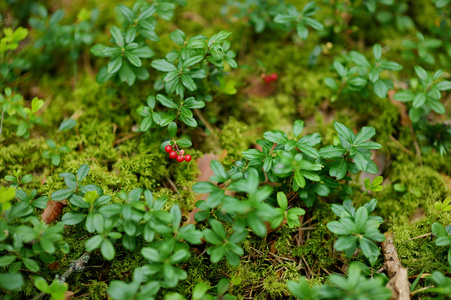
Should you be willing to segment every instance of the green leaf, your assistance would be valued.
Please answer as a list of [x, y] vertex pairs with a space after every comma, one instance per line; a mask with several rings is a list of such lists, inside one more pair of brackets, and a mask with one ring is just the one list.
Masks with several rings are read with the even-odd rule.
[[451, 90], [451, 81], [445, 81], [447, 80], [443, 81], [442, 81], [436, 84], [436, 86], [440, 91], [444, 91]]
[[56, 154], [53, 154], [51, 157], [51, 161], [54, 166], [58, 166], [60, 163], [61, 159], [60, 155]]
[[183, 46], [185, 41], [186, 36], [184, 32], [178, 29], [175, 31], [170, 33], [170, 39], [176, 43], [180, 46]]
[[197, 89], [197, 86], [192, 78], [188, 75], [182, 73], [181, 76], [181, 80], [184, 86], [190, 90], [191, 91], [193, 91]]
[[24, 281], [23, 277], [21, 273], [0, 273], [0, 287], [3, 289], [11, 291], [17, 292], [21, 290], [23, 285], [24, 285]]
[[296, 171], [294, 175], [294, 177], [295, 181], [300, 188], [304, 188], [306, 183], [304, 176], [301, 175], [303, 174], [299, 171]]
[[198, 55], [190, 57], [185, 61], [183, 63], [183, 67], [186, 68], [187, 68], [196, 64], [200, 62], [204, 59], [204, 56], [202, 55]]
[[33, 272], [38, 272], [40, 269], [39, 265], [35, 260], [28, 258], [23, 258], [22, 260], [26, 268]]
[[415, 94], [412, 92], [408, 90], [403, 90], [405, 91], [401, 91], [395, 94], [393, 98], [398, 101], [405, 102], [407, 102], [411, 101], [415, 98]]
[[119, 77], [121, 81], [122, 82], [126, 82], [129, 86], [133, 85], [136, 79], [136, 76], [130, 65], [127, 61], [124, 61], [122, 66], [119, 70]]
[[365, 228], [366, 224], [368, 220], [368, 212], [366, 208], [364, 207], [359, 207], [361, 208], [357, 209], [355, 217], [355, 223], [357, 227], [358, 232], [363, 232]]
[[339, 251], [343, 251], [347, 249], [355, 247], [355, 245], [357, 238], [356, 236], [345, 236], [347, 237], [342, 237], [337, 240], [334, 245], [334, 248]]
[[348, 148], [349, 145], [354, 143], [355, 136], [354, 132], [347, 127], [343, 124], [336, 122], [334, 122], [334, 126], [335, 128], [338, 133], [340, 141], [343, 146], [343, 147]]
[[286, 195], [282, 192], [278, 192], [277, 195], [277, 201], [280, 207], [281, 208], [285, 211], [287, 209], [288, 203]]
[[187, 117], [183, 115], [180, 115], [180, 120], [187, 125], [191, 127], [197, 127], [197, 121], [193, 118], [191, 117]]
[[110, 34], [111, 33], [114, 40], [117, 45], [121, 47], [124, 47], [124, 39], [121, 32], [119, 28], [115, 26], [112, 26], [110, 30]]
[[250, 227], [254, 233], [258, 236], [262, 238], [266, 235], [266, 227], [265, 225], [259, 218], [256, 214], [251, 212], [251, 213], [248, 214], [248, 218], [247, 220]]
[[299, 22], [296, 26], [296, 30], [298, 35], [302, 40], [306, 40], [308, 36], [308, 30], [303, 23]]
[[127, 51], [126, 50], [125, 55], [129, 62], [133, 64], [133, 65], [137, 67], [141, 67], [142, 63], [140, 57], [139, 59], [138, 55], [131, 51]]
[[215, 233], [214, 232], [214, 231], [209, 229], [205, 229], [204, 231], [203, 229], [203, 234], [206, 241], [214, 245], [221, 245], [223, 242], [221, 238]]
[[136, 36], [136, 27], [129, 27], [126, 32], [125, 41], [126, 44], [131, 44], [134, 40]]
[[78, 182], [81, 182], [88, 174], [90, 169], [88, 164], [82, 164], [78, 170], [77, 174]]
[[375, 44], [373, 47], [373, 51], [374, 57], [377, 59], [375, 60], [380, 60], [381, 58], [382, 52], [382, 48], [379, 44]]
[[216, 160], [212, 160], [214, 161], [211, 161], [210, 166], [212, 170], [216, 175], [217, 180], [221, 182], [225, 182], [227, 179], [228, 178], [227, 173], [226, 173], [224, 168], [220, 162]]
[[140, 126], [140, 130], [141, 132], [145, 132], [151, 127], [152, 123], [152, 118], [153, 117], [149, 116], [147, 117], [146, 117], [141, 121]]
[[375, 129], [372, 127], [370, 127], [364, 126], [356, 136], [354, 142], [354, 144], [358, 146], [363, 143], [367, 141], [373, 137], [376, 133]]
[[293, 15], [285, 14], [277, 14], [274, 19], [275, 24], [276, 23], [285, 24], [283, 23], [288, 23], [292, 21], [296, 20], [297, 16]]
[[162, 105], [166, 107], [171, 108], [177, 109], [178, 107], [178, 106], [173, 100], [166, 96], [161, 94], [157, 94], [156, 98]]
[[126, 18], [129, 23], [132, 23], [135, 17], [135, 15], [133, 11], [129, 8], [126, 6], [122, 4], [119, 4], [117, 7], [119, 10]]
[[265, 139], [274, 143], [281, 144], [288, 142], [288, 137], [287, 139], [286, 134], [279, 130], [275, 130], [273, 131], [265, 132], [263, 135]]
[[355, 51], [351, 51], [350, 54], [349, 53], [351, 59], [358, 65], [364, 67], [368, 69], [371, 69], [371, 65], [367, 59], [364, 55], [360, 53]]
[[305, 17], [301, 20], [303, 20], [304, 24], [309, 26], [313, 28], [314, 29], [319, 31], [324, 29], [324, 26], [318, 21], [312, 18], [306, 17]]
[[334, 79], [328, 77], [324, 79], [324, 83], [330, 88], [334, 90], [338, 90], [339, 86], [338, 85]]
[[90, 252], [100, 247], [101, 243], [102, 243], [103, 239], [101, 235], [95, 235], [85, 242], [85, 245], [86, 251]]
[[182, 147], [190, 147], [192, 146], [192, 142], [190, 140], [186, 139], [178, 139], [180, 140], [176, 140], [176, 143]]
[[422, 67], [418, 66], [416, 66], [414, 67], [416, 74], [417, 74], [419, 78], [425, 82], [429, 81], [427, 79], [428, 75], [426, 71], [426, 69], [425, 71]]
[[178, 69], [173, 65], [164, 59], [157, 59], [159, 60], [155, 60], [151, 63], [152, 67], [158, 70], [163, 72], [178, 71]]
[[380, 79], [378, 79], [374, 84], [374, 88], [373, 88], [376, 95], [380, 98], [384, 98], [386, 97], [388, 92], [388, 88], [386, 84]]
[[113, 245], [109, 239], [105, 238], [104, 238], [101, 245], [101, 252], [104, 258], [108, 260], [110, 260], [114, 259], [115, 255], [115, 250]]
[[176, 136], [177, 130], [177, 126], [175, 122], [171, 122], [168, 126], [168, 130], [171, 137], [171, 138], [175, 138]]
[[69, 130], [73, 128], [74, 128], [77, 123], [77, 121], [71, 118], [68, 118], [61, 123], [59, 128], [58, 131], [64, 131]]
[[424, 92], [420, 92], [422, 93], [417, 94], [414, 99], [413, 103], [413, 107], [418, 108], [422, 106], [426, 101], [426, 94]]
[[346, 159], [342, 158], [336, 161], [330, 166], [329, 173], [330, 176], [336, 177], [337, 180], [341, 180], [342, 179], [346, 176], [347, 172], [347, 164]]
[[62, 190], [58, 190], [52, 193], [50, 198], [55, 201], [60, 201], [66, 199], [73, 194], [73, 191], [70, 189], [60, 189]]
[[330, 159], [339, 157], [345, 154], [347, 150], [340, 146], [336, 146], [332, 145], [324, 148], [320, 149], [319, 154], [322, 158], [326, 159]]
[[84, 220], [86, 216], [84, 213], [74, 212], [67, 212], [62, 218], [63, 223], [66, 225], [74, 225], [79, 223]]
[[0, 267], [4, 267], [9, 265], [16, 260], [17, 257], [14, 255], [5, 255], [1, 257], [0, 258]]
[[434, 100], [428, 100], [427, 103], [433, 111], [437, 112], [439, 114], [445, 114], [446, 111], [444, 106], [441, 102]]

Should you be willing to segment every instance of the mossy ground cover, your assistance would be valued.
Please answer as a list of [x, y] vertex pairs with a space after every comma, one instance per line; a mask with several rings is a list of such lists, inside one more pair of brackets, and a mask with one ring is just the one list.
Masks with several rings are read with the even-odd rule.
[[[333, 143], [335, 136], [332, 120], [344, 123], [350, 128], [373, 126], [377, 132], [374, 140], [384, 146], [378, 152], [382, 158], [383, 191], [371, 196], [362, 194], [358, 176], [352, 177], [353, 198], [361, 198], [362, 204], [375, 196], [378, 200], [377, 214], [384, 218], [384, 231], [392, 232], [402, 265], [408, 268], [409, 277], [438, 270], [449, 276], [445, 250], [436, 246], [430, 238], [411, 239], [431, 232], [432, 223], [451, 224], [450, 212], [436, 212], [435, 203], [451, 196], [451, 166], [449, 153], [442, 156], [434, 150], [416, 154], [415, 145], [416, 141], [409, 126], [402, 126], [400, 109], [387, 98], [381, 99], [370, 93], [349, 93], [331, 102], [334, 92], [326, 87], [323, 80], [333, 75], [332, 62], [352, 49], [372, 56], [371, 44], [378, 43], [388, 46], [386, 58], [407, 66], [418, 62], [402, 58], [400, 39], [413, 35], [414, 31], [401, 32], [392, 26], [382, 26], [368, 12], [353, 16], [349, 22], [349, 29], [334, 34], [334, 24], [320, 34], [313, 34], [305, 42], [291, 33], [282, 34], [268, 30], [260, 34], [255, 33], [246, 20], [220, 14], [227, 1], [189, 0], [185, 7], [177, 7], [173, 21], [163, 23], [156, 29], [162, 41], [151, 44], [156, 57], [162, 57], [173, 45], [168, 34], [179, 27], [189, 36], [200, 34], [209, 36], [220, 30], [231, 30], [230, 42], [237, 53], [238, 69], [225, 68], [238, 91], [234, 95], [216, 94], [202, 111], [205, 121], [197, 128], [183, 128], [182, 136], [190, 137], [194, 145], [187, 152], [196, 159], [201, 159], [205, 153], [222, 154], [221, 161], [228, 168], [267, 130], [289, 131], [295, 119], [305, 119], [307, 133], [320, 132], [324, 144]], [[201, 171], [195, 161], [181, 164], [168, 159], [166, 153], [160, 152], [160, 145], [168, 136], [160, 129], [140, 134], [136, 129], [142, 118], [136, 111], [150, 94], [155, 94], [154, 83], [159, 74], [150, 68], [150, 78], [131, 87], [110, 82], [100, 85], [94, 78], [103, 62], [89, 54], [89, 47], [82, 48], [79, 60], [74, 63], [64, 54], [54, 50], [52, 59], [42, 66], [38, 65], [41, 53], [30, 46], [38, 33], [30, 29], [30, 38], [24, 42], [24, 52], [37, 64], [9, 84], [28, 99], [37, 96], [45, 100], [41, 115], [45, 121], [44, 125], [34, 126], [28, 140], [15, 136], [15, 126], [5, 122], [0, 143], [0, 179], [16, 170], [34, 175], [34, 180], [26, 185], [26, 189], [36, 189], [39, 195], [49, 195], [64, 185], [58, 174], [65, 172], [75, 172], [82, 163], [89, 164], [91, 169], [86, 181], [99, 186], [116, 203], [123, 201], [115, 194], [121, 190], [128, 192], [137, 187], [151, 190], [155, 197], [168, 196], [167, 208], [176, 203], [186, 212], [193, 211], [197, 196], [192, 190]], [[330, 273], [344, 273], [350, 260], [333, 248], [335, 238], [325, 225], [336, 218], [330, 208], [332, 203], [341, 203], [343, 196], [337, 193], [317, 200], [302, 218], [303, 229], [283, 227], [269, 234], [263, 239], [253, 236], [243, 243], [244, 254], [238, 267], [233, 267], [224, 261], [213, 265], [203, 251], [207, 248], [203, 244], [192, 248], [193, 255], [182, 267], [189, 277], [172, 290], [188, 296], [197, 283], [205, 282], [213, 286], [223, 277], [228, 277], [232, 284], [230, 293], [241, 299], [280, 299], [289, 297], [286, 282], [306, 275], [311, 284], [324, 283]], [[134, 269], [147, 263], [143, 256], [117, 245], [115, 260], [104, 260], [98, 250], [92, 254], [88, 267], [81, 273], [75, 273], [68, 280], [69, 288], [77, 299], [106, 299], [108, 283], [114, 280], [131, 281]], [[96, 42], [109, 42], [108, 28], [117, 22], [113, 3], [93, 0], [83, 1], [75, 0], [70, 2], [58, 1], [47, 6], [52, 11], [61, 8], [65, 10], [67, 20], [74, 20], [80, 8], [99, 9]], [[85, 250], [85, 242], [90, 236], [80, 224], [65, 228], [64, 239], [70, 246], [69, 254], [56, 252], [57, 265], [42, 267], [39, 274], [49, 281], [66, 270], [70, 261], [79, 258]], [[410, 7], [406, 13], [423, 32], [434, 32], [434, 20], [440, 18], [432, 1], [406, 1]], [[47, 138], [65, 145], [72, 151], [62, 156], [60, 166], [54, 166], [40, 154], [49, 148], [46, 143]], [[70, 132], [56, 132], [60, 123], [72, 115], [77, 119], [77, 126]], [[438, 62], [429, 69], [450, 68], [449, 58], [443, 51], [435, 54]], [[263, 73], [277, 72], [279, 79], [267, 88], [259, 76]], [[37, 290], [29, 281], [20, 294], [23, 299], [37, 295]], [[320, 4], [319, 19], [328, 18], [337, 12], [329, 6]], [[11, 17], [21, 5], [14, 2], [0, 6]], [[413, 68], [405, 68], [396, 79], [415, 77]], [[447, 114], [433, 117], [449, 121], [449, 94], [444, 102]], [[319, 57], [313, 64], [308, 61], [316, 45], [320, 47]], [[26, 20], [15, 15], [14, 25], [28, 26]], [[289, 1], [300, 9], [309, 1]], [[381, 256], [372, 270], [377, 271], [384, 263]], [[352, 259], [369, 263], [361, 253]], [[197, 224], [199, 228], [206, 226], [205, 221]], [[406, 187], [402, 192], [394, 185]], [[2, 25], [12, 23], [4, 18]], [[268, 91], [255, 93], [256, 88]], [[62, 214], [71, 210], [67, 205]], [[124, 1], [131, 7], [134, 1]], [[143, 245], [145, 241], [138, 239], [137, 243]], [[8, 182], [1, 180], [1, 184], [7, 186]]]

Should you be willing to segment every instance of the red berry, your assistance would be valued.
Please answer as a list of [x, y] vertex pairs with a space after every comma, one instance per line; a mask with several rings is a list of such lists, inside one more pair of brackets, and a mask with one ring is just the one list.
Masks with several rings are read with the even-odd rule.
[[172, 146], [168, 145], [165, 147], [165, 152], [170, 153], [172, 150], [173, 152], [173, 150]]
[[272, 81], [276, 81], [278, 79], [278, 75], [275, 73], [273, 73], [269, 76]]
[[175, 151], [171, 151], [169, 154], [169, 156], [171, 159], [175, 159], [177, 157], [177, 153]]
[[191, 157], [192, 159], [191, 154], [190, 156], [189, 154], [185, 156], [185, 161], [187, 162], [191, 161]]
[[266, 84], [269, 84], [272, 80], [270, 76], [266, 76], [265, 78], [264, 76], [264, 80]]
[[183, 150], [181, 150], [179, 151], [181, 155], [185, 154], [185, 151]]
[[177, 161], [181, 163], [182, 162], [184, 161], [184, 156], [182, 155], [178, 155], [176, 159]]

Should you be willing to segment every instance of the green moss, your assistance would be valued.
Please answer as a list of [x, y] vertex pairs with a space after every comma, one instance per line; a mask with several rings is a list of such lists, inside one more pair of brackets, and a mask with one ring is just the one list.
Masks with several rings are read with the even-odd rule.
[[428, 216], [435, 213], [434, 203], [447, 197], [450, 193], [449, 189], [445, 184], [441, 175], [434, 170], [426, 166], [420, 167], [411, 162], [405, 161], [403, 162], [394, 162], [391, 166], [391, 171], [390, 179], [392, 183], [399, 183], [405, 186], [408, 190], [404, 193], [398, 193], [394, 191], [392, 185], [388, 186], [381, 192], [377, 196], [379, 201], [377, 211], [381, 216], [388, 219], [395, 224], [403, 224], [411, 217], [417, 208], [423, 208]]

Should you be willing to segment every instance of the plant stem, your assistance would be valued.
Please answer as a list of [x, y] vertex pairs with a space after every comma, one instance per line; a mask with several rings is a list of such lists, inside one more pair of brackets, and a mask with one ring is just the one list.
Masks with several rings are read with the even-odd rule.
[[1, 139], [2, 132], [3, 126], [4, 112], [3, 108], [2, 111], [2, 112], [0, 124], [0, 141]]

